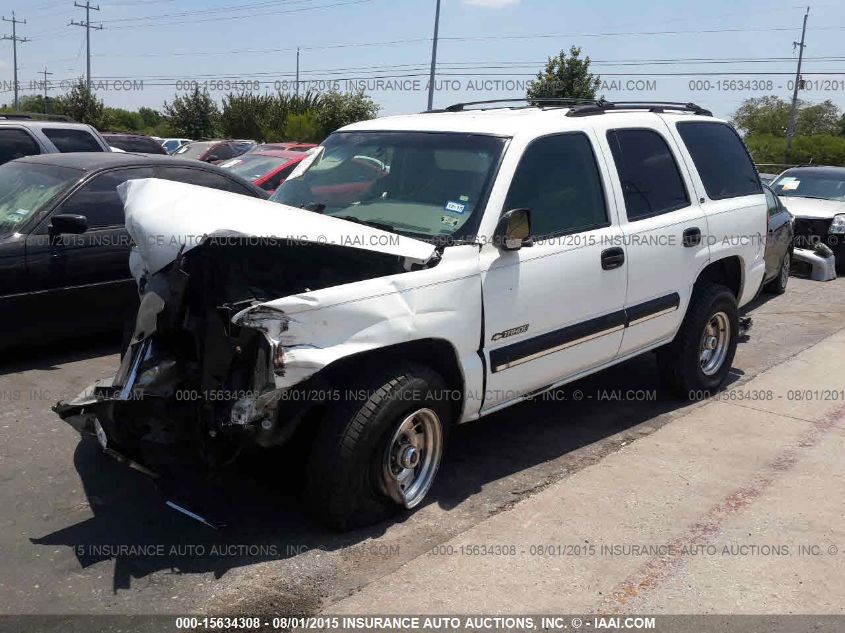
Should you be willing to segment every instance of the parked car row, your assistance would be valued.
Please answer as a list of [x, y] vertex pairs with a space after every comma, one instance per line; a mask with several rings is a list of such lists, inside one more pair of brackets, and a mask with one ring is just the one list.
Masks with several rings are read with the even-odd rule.
[[8, 327], [0, 328], [0, 344], [40, 342], [67, 335], [121, 328], [130, 312], [137, 308], [137, 288], [129, 269], [130, 240], [124, 226], [124, 208], [116, 187], [132, 179], [155, 178], [197, 185], [254, 198], [266, 198], [267, 194], [260, 188], [224, 169], [197, 161], [168, 157], [163, 155], [104, 152], [96, 153], [57, 153], [26, 157], [0, 165], [0, 313]]

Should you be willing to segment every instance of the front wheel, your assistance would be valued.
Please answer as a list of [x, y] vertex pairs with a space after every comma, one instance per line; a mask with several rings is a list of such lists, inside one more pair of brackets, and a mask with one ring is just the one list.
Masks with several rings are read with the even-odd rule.
[[338, 404], [323, 421], [312, 446], [308, 467], [308, 496], [315, 514], [329, 526], [342, 530], [365, 526], [382, 520], [402, 508], [411, 509], [420, 505], [432, 486], [442, 458], [451, 415], [451, 407], [443, 379], [429, 368], [412, 363], [400, 363], [369, 380], [359, 380], [347, 391], [357, 397]]
[[680, 396], [692, 399], [707, 397], [718, 391], [727, 379], [736, 352], [738, 329], [738, 315], [736, 299], [730, 289], [717, 284], [705, 284], [695, 289], [686, 315], [678, 333], [672, 342], [658, 351], [658, 364], [663, 381]]

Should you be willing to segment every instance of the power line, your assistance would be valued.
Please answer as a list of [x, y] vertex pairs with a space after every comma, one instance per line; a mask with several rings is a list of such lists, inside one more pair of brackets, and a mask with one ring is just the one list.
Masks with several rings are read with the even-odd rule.
[[26, 24], [26, 20], [17, 20], [13, 10], [11, 20], [2, 15], [2, 21], [12, 23], [12, 36], [3, 35], [0, 39], [12, 41], [13, 47], [13, 70], [14, 92], [14, 109], [17, 110], [19, 106], [18, 66], [17, 59], [17, 47], [18, 43], [24, 43], [30, 41], [26, 38], [21, 38], [17, 36], [16, 28], [17, 24]]
[[89, 91], [91, 87], [91, 60], [90, 37], [90, 32], [92, 28], [96, 30], [103, 30], [102, 24], [96, 26], [92, 26], [90, 20], [90, 10], [100, 11], [100, 6], [92, 7], [89, 0], [84, 5], [74, 2], [74, 6], [78, 8], [84, 8], [86, 11], [86, 17], [85, 22], [78, 22], [71, 20], [68, 26], [78, 26], [86, 28], [86, 84]]

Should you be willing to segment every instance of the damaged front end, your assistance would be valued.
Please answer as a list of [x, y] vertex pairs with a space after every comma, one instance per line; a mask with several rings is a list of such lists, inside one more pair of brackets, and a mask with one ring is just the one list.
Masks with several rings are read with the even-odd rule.
[[58, 403], [53, 410], [81, 433], [96, 435], [107, 450], [140, 468], [165, 475], [188, 465], [213, 471], [234, 460], [241, 452], [254, 448], [278, 446], [288, 442], [310, 409], [319, 402], [321, 376], [313, 376], [294, 386], [279, 387], [286, 370], [283, 340], [289, 319], [283, 312], [263, 304], [277, 298], [404, 272], [407, 260], [393, 254], [297, 241], [257, 241], [244, 237], [210, 238], [188, 252], [182, 252], [166, 267], [141, 279], [142, 298], [134, 330], [115, 378], [96, 383], [73, 401]]

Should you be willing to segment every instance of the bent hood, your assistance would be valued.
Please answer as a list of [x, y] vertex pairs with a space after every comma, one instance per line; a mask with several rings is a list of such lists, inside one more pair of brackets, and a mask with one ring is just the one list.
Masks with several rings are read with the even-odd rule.
[[789, 212], [796, 217], [818, 219], [832, 219], [835, 215], [845, 213], [845, 201], [830, 200], [810, 198], [805, 198], [794, 196], [781, 196], [780, 199]]
[[340, 219], [269, 201], [203, 187], [159, 179], [128, 180], [117, 188], [125, 207], [126, 227], [135, 244], [130, 260], [131, 273], [137, 280], [144, 274], [154, 274], [176, 259], [180, 251], [186, 252], [214, 237], [247, 237], [299, 241], [316, 244], [329, 244], [404, 257], [420, 263], [426, 262], [435, 252], [434, 246], [425, 242]]

